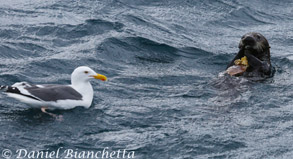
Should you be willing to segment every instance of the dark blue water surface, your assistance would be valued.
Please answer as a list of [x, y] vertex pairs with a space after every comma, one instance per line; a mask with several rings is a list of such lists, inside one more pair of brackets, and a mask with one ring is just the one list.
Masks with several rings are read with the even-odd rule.
[[[67, 111], [54, 111], [64, 116], [64, 121], [58, 121], [36, 109], [31, 108], [2, 94], [0, 96], [0, 150], [9, 149], [15, 154], [16, 150], [24, 148], [30, 151], [55, 151], [61, 147], [78, 151], [100, 151], [107, 147], [111, 150], [125, 149], [129, 151], [135, 151], [135, 159], [157, 159], [254, 158], [292, 158], [293, 154], [293, 82], [292, 78], [293, 42], [293, 2], [289, 0], [285, 1], [263, 0], [256, 1], [226, 0], [148, 0], [91, 0], [85, 1], [63, 0], [0, 0], [0, 84], [8, 85], [21, 81], [27, 81], [31, 83], [51, 83], [66, 84], [70, 83], [70, 74], [78, 66], [85, 65], [108, 77], [109, 82], [92, 81], [95, 92], [93, 104], [89, 109], [79, 108]], [[275, 76], [264, 81], [254, 82], [242, 78], [220, 79], [218, 75], [238, 51], [238, 43], [242, 35], [252, 31], [260, 32], [267, 38], [271, 46], [272, 63], [276, 69]]]

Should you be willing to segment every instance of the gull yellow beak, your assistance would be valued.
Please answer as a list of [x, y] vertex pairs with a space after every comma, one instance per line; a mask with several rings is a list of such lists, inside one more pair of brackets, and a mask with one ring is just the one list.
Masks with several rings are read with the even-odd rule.
[[92, 76], [93, 77], [96, 79], [99, 79], [103, 81], [107, 81], [107, 77], [103, 75], [99, 74]]

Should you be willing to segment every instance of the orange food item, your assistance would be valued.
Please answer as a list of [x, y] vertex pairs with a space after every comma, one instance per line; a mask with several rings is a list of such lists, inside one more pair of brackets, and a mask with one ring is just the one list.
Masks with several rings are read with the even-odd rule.
[[234, 65], [230, 67], [226, 70], [227, 73], [232, 76], [235, 75], [245, 72], [249, 65], [248, 66], [248, 61], [246, 56], [245, 56], [240, 59], [235, 60], [234, 63], [236, 65]]
[[249, 65], [248, 66], [248, 61], [246, 56], [245, 56], [240, 59], [235, 60], [234, 63], [236, 65], [243, 65], [248, 67]]

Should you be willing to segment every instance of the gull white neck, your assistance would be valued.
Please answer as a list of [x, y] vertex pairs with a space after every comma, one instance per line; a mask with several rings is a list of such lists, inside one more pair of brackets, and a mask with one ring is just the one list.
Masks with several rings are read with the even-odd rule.
[[93, 90], [92, 86], [89, 81], [85, 82], [80, 82], [74, 83], [73, 81], [72, 86], [72, 87], [80, 93], [83, 97], [84, 98], [82, 98], [85, 103], [86, 106], [87, 104], [88, 108], [91, 104], [93, 99]]

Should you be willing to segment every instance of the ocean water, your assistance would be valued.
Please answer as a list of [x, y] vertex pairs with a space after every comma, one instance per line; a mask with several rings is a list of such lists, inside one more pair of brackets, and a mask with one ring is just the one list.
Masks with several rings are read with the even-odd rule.
[[[289, 0], [280, 1], [266, 0], [253, 1], [227, 0], [181, 0], [98, 0], [79, 1], [69, 0], [0, 0], [0, 84], [10, 85], [16, 82], [70, 84], [70, 73], [78, 66], [85, 65], [108, 77], [109, 82], [91, 81], [95, 91], [93, 104], [89, 109], [79, 108], [66, 111], [54, 111], [54, 113], [63, 115], [63, 121], [58, 121], [36, 109], [31, 109], [26, 105], [0, 94], [0, 157], [8, 157], [11, 150], [11, 158], [17, 158], [17, 151], [24, 149], [28, 152], [56, 152], [59, 148], [63, 151], [70, 149], [79, 154], [88, 151], [101, 152], [105, 150], [111, 152], [122, 150], [133, 152], [136, 159], [184, 159], [265, 158], [292, 158], [293, 154], [293, 81], [292, 77], [293, 43], [293, 2]], [[267, 38], [271, 47], [271, 61], [276, 70], [274, 77], [261, 81], [250, 81], [244, 78], [221, 79], [218, 76], [238, 51], [238, 43], [242, 35], [252, 31], [260, 32]], [[58, 158], [66, 158], [64, 153]], [[112, 158], [120, 158], [116, 155]], [[72, 156], [68, 158], [79, 158]]]

